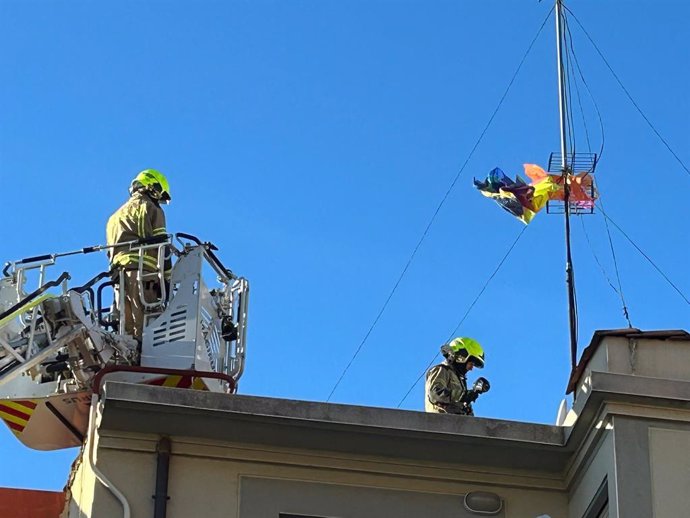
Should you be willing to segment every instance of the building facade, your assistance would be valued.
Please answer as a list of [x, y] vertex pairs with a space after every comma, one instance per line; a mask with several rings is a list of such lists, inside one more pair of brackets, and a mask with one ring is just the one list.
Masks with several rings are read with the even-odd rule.
[[286, 518], [362, 518], [397, 517], [473, 518], [479, 516], [522, 518], [676, 518], [688, 516], [690, 507], [690, 335], [683, 331], [644, 332], [631, 329], [596, 332], [569, 384], [576, 398], [572, 408], [556, 426], [378, 408], [296, 401], [106, 382], [85, 448], [71, 475], [65, 518], [129, 517]]

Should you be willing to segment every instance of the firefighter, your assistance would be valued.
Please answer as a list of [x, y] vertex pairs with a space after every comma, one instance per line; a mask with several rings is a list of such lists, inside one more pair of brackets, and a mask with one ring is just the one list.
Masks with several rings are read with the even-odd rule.
[[[121, 243], [167, 236], [165, 217], [161, 204], [167, 204], [171, 199], [168, 181], [162, 173], [153, 169], [147, 169], [140, 172], [133, 180], [129, 189], [130, 199], [109, 218], [106, 229], [107, 244], [111, 246]], [[109, 248], [108, 254], [114, 279], [118, 282], [119, 276], [118, 269], [124, 269], [124, 286], [115, 286], [115, 301], [119, 304], [119, 290], [124, 291], [124, 308], [118, 308], [121, 322], [124, 317], [125, 333], [133, 336], [140, 344], [143, 333], [145, 308], [143, 302], [152, 303], [161, 299], [161, 286], [155, 275], [145, 274], [159, 272], [157, 247], [146, 250], [142, 258], [144, 275], [144, 279], [138, 279], [139, 250], [127, 246]], [[168, 256], [164, 265], [164, 279], [169, 280], [172, 263]]]
[[436, 365], [429, 370], [426, 375], [425, 394], [425, 408], [427, 412], [460, 414], [474, 416], [472, 405], [479, 395], [488, 391], [490, 387], [489, 381], [482, 377], [478, 378], [471, 390], [467, 388], [466, 374], [475, 367], [484, 368], [484, 352], [479, 343], [470, 338], [463, 338], [457, 337], [441, 347], [441, 352], [445, 359], [441, 364]]

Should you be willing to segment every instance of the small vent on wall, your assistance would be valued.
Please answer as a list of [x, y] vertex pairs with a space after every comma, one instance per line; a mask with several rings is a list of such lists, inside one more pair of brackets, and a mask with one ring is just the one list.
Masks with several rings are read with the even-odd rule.
[[186, 307], [171, 313], [169, 318], [161, 323], [153, 332], [153, 346], [159, 346], [166, 343], [178, 341], [184, 338], [186, 333], [187, 313]]

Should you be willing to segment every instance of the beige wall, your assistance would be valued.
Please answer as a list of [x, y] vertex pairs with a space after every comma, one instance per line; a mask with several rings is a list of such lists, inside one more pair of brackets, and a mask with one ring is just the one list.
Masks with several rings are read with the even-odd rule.
[[[98, 451], [96, 465], [117, 488], [124, 492], [131, 507], [132, 518], [138, 517], [151, 516], [155, 479], [156, 454], [122, 450], [116, 451]], [[75, 476], [72, 486], [69, 518], [114, 517], [123, 516], [123, 508], [117, 499], [101, 483], [97, 482], [85, 456], [84, 456]]]
[[672, 430], [656, 428], [649, 428], [649, 453], [650, 457], [652, 502], [654, 514], [654, 518], [673, 518], [687, 516], [690, 512], [690, 432], [681, 430]]
[[[432, 494], [408, 490], [397, 490], [335, 484], [242, 476], [240, 480], [240, 518], [276, 518], [283, 514], [303, 516], [372, 518], [391, 517], [436, 517], [475, 518], [477, 514], [468, 512], [463, 506], [464, 494]], [[505, 510], [491, 516], [505, 518]]]
[[589, 370], [635, 375], [665, 379], [690, 380], [690, 349], [688, 342], [669, 340], [663, 341], [651, 339], [632, 339], [616, 337], [606, 337], [588, 365]]
[[[391, 490], [422, 506], [426, 501], [448, 511], [436, 513], [435, 517], [461, 518], [461, 496], [470, 491], [484, 490], [499, 494], [505, 501], [505, 518], [534, 518], [546, 514], [553, 518], [567, 518], [567, 495], [560, 481], [551, 476], [528, 474], [519, 471], [497, 473], [487, 469], [433, 464], [397, 462], [390, 459], [338, 455], [334, 456], [287, 450], [268, 451], [239, 445], [212, 443], [203, 444], [173, 437], [169, 487], [168, 518], [279, 518], [271, 514], [240, 513], [243, 480], [275, 480], [288, 485], [293, 481], [319, 486], [340, 487], [351, 500], [356, 498], [361, 487], [376, 488], [372, 494], [387, 495]], [[117, 488], [126, 495], [131, 506], [133, 518], [148, 518], [152, 515], [156, 460], [155, 451], [156, 437], [130, 436], [104, 436], [98, 451], [98, 466]], [[89, 485], [93, 486], [93, 477], [88, 467], [81, 466], [74, 488], [83, 485], [74, 496], [83, 501], [81, 518], [122, 517], [122, 505], [100, 484], [96, 484], [93, 506], [89, 505]], [[267, 486], [266, 499], [276, 498]], [[417, 513], [404, 516], [427, 518]], [[71, 518], [77, 518], [77, 504]], [[380, 516], [385, 516], [386, 509], [380, 509]], [[251, 498], [256, 498], [256, 484]]]
[[[690, 344], [686, 341], [675, 340], [641, 339], [634, 339], [623, 337], [605, 337], [590, 359], [578, 384], [578, 389], [585, 394], [589, 392], [587, 377], [593, 372], [606, 372], [663, 379], [690, 381]], [[583, 403], [586, 398], [577, 396]]]

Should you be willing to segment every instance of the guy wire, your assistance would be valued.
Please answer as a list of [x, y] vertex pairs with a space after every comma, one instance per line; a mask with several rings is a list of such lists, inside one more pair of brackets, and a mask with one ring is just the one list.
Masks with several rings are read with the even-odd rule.
[[329, 402], [345, 375], [356, 358], [383, 314], [389, 303], [410, 266], [418, 250], [425, 239], [438, 214], [473, 155], [487, 132], [510, 90], [525, 61], [556, 6], [553, 6], [543, 21], [520, 61], [503, 94], [488, 121], [463, 164], [450, 185], [437, 207], [411, 254], [407, 262], [388, 296], [350, 360], [342, 372], [332, 389], [326, 401]]

